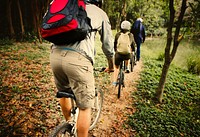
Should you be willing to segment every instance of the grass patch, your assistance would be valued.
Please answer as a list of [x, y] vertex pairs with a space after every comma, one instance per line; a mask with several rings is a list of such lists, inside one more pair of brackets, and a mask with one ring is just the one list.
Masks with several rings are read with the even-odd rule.
[[[192, 41], [185, 40], [181, 41], [174, 59], [172, 62], [175, 66], [188, 71], [192, 73], [199, 74], [200, 68], [200, 45], [198, 42]], [[148, 57], [146, 58], [151, 58], [161, 60], [164, 58], [164, 55], [166, 43], [166, 38], [154, 38], [156, 39], [151, 39], [144, 41], [146, 42], [142, 44], [141, 51], [141, 56]]]
[[145, 58], [144, 65], [144, 69], [141, 75], [141, 79], [137, 87], [138, 91], [133, 93], [135, 100], [133, 105], [138, 109], [134, 114], [129, 117], [128, 123], [137, 134], [137, 136], [148, 137], [185, 136], [191, 136], [196, 137], [200, 136], [200, 101], [200, 78], [172, 65], [169, 71], [165, 88], [164, 93], [164, 104], [157, 104], [155, 100], [155, 91], [158, 84], [162, 66], [162, 62], [158, 61], [154, 59], [149, 59]]

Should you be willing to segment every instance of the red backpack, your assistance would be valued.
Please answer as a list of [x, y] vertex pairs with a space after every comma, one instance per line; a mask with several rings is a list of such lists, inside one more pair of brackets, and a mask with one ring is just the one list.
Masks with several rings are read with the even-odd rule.
[[87, 35], [91, 32], [92, 28], [90, 24], [90, 20], [87, 16], [86, 9], [85, 11], [86, 5], [84, 1], [85, 0], [53, 0], [50, 4], [48, 9], [43, 18], [43, 21], [41, 27], [41, 36], [46, 40], [55, 44], [60, 45], [74, 43], [81, 40], [85, 39]]

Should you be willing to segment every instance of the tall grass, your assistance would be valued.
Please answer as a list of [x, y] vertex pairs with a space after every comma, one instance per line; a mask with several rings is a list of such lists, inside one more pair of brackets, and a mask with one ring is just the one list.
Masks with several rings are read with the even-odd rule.
[[[174, 64], [175, 66], [189, 71], [191, 69], [192, 65], [195, 67], [196, 71], [200, 70], [200, 42], [196, 41], [183, 40], [179, 45], [177, 52], [173, 61], [172, 62], [173, 66]], [[145, 41], [146, 42], [142, 44], [141, 51], [141, 56], [144, 57], [158, 59], [160, 60], [161, 57], [164, 57], [164, 55], [166, 44], [166, 38], [164, 38], [160, 37], [162, 38], [148, 39]], [[199, 74], [198, 71], [197, 73]]]

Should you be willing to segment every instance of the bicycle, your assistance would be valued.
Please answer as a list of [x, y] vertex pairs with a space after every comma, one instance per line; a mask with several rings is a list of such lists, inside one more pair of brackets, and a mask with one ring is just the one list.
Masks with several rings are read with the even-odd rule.
[[126, 87], [125, 86], [124, 81], [124, 75], [125, 65], [125, 61], [122, 61], [120, 64], [120, 66], [117, 80], [117, 85], [115, 86], [118, 86], [118, 98], [119, 100], [120, 96], [122, 88]]
[[[77, 137], [77, 135], [76, 124], [79, 111], [75, 101], [76, 99], [73, 93], [71, 89], [68, 90], [71, 90], [69, 93], [59, 91], [56, 96], [59, 98], [65, 97], [66, 98], [70, 98], [72, 103], [71, 115], [71, 119], [70, 121], [66, 121], [62, 123], [55, 127], [55, 128], [52, 133], [51, 133], [49, 137]], [[103, 100], [103, 93], [96, 85], [95, 88], [95, 103], [93, 107], [91, 109], [91, 124], [89, 128], [89, 130], [93, 130], [96, 125], [99, 119], [102, 108]], [[103, 71], [103, 69], [99, 70], [98, 71], [101, 72]], [[97, 70], [93, 70], [96, 71], [97, 71]]]
[[136, 64], [136, 52], [133, 51], [131, 54], [130, 63], [130, 67], [132, 73], [133, 71], [133, 69]]

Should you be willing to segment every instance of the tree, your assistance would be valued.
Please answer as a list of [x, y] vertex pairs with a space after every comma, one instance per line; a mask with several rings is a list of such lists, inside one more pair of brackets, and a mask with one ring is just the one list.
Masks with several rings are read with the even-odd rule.
[[20, 22], [21, 30], [21, 36], [22, 40], [25, 32], [24, 26], [22, 13], [21, 8], [19, 1], [20, 0], [17, 0], [17, 5], [19, 13]]
[[[177, 26], [176, 24], [174, 36], [172, 36], [172, 29], [174, 25], [175, 13], [174, 4], [174, 0], [169, 0], [170, 18], [170, 20], [168, 26], [167, 43], [165, 49], [165, 59], [164, 64], [162, 69], [161, 78], [160, 78], [158, 87], [156, 91], [158, 101], [161, 103], [163, 99], [163, 95], [164, 89], [165, 84], [168, 71], [171, 63], [174, 58], [179, 44], [183, 37], [183, 35], [180, 35], [180, 30], [184, 15], [187, 7], [186, 2], [188, 0], [182, 0], [181, 12], [180, 13], [178, 17]], [[171, 50], [171, 46], [173, 44], [172, 48]]]
[[9, 26], [9, 31], [10, 37], [12, 37], [16, 34], [15, 33], [13, 26], [12, 19], [12, 15], [11, 11], [12, 13], [11, 8], [12, 1], [11, 0], [7, 0], [7, 4], [6, 2], [7, 8], [7, 16], [8, 14], [7, 18], [9, 20], [7, 21], [9, 25], [8, 28]]

